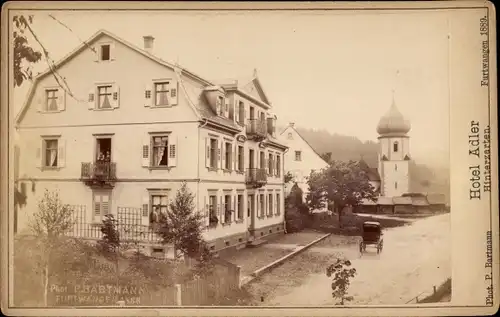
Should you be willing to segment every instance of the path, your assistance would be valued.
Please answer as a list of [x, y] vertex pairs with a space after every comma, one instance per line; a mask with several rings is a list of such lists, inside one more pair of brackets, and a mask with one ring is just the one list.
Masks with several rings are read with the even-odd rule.
[[[350, 259], [359, 274], [352, 280], [349, 292], [354, 298], [353, 304], [404, 304], [423, 291], [429, 291], [434, 285], [438, 286], [451, 275], [450, 231], [450, 214], [446, 214], [418, 220], [407, 226], [384, 230], [384, 249], [381, 254], [377, 254], [375, 249], [367, 248], [367, 252], [360, 256], [357, 244], [334, 246], [328, 240], [322, 241], [305, 252], [305, 256], [313, 256], [319, 259], [307, 265], [316, 266], [316, 273], [310, 273], [306, 275], [305, 280], [292, 286], [287, 282], [271, 281], [272, 276], [263, 279], [260, 283], [273, 283], [273, 291], [259, 304], [273, 306], [293, 306], [330, 305], [334, 304], [331, 294], [331, 283], [324, 271], [328, 263], [332, 263], [335, 256], [341, 255]], [[282, 270], [293, 270], [293, 262]], [[281, 274], [278, 268], [268, 274]], [[325, 262], [320, 261], [320, 255], [324, 256]]]

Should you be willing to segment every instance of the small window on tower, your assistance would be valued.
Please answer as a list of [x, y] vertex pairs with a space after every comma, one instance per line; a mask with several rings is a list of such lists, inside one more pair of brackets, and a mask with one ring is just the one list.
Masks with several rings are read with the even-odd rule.
[[398, 185], [396, 181], [395, 183], [395, 189], [397, 189], [397, 185]]
[[395, 171], [397, 171], [397, 164], [395, 164]]
[[398, 152], [398, 142], [394, 142], [393, 146], [393, 150], [394, 152]]

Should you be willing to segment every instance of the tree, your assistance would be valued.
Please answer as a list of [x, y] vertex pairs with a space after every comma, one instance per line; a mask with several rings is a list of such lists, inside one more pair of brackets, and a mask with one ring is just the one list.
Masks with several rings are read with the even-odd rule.
[[119, 268], [120, 246], [121, 245], [120, 234], [118, 228], [118, 223], [112, 214], [106, 214], [103, 221], [100, 229], [102, 234], [102, 238], [98, 241], [97, 246], [98, 250], [107, 258], [112, 261], [115, 265], [116, 283], [117, 287], [119, 284], [119, 277], [120, 273]]
[[353, 161], [344, 162], [340, 161], [332, 161], [327, 169], [317, 172], [312, 172], [307, 181], [310, 189], [306, 199], [310, 208], [319, 208], [323, 203], [324, 198], [328, 202], [329, 206], [333, 206], [334, 211], [338, 214], [340, 226], [341, 224], [341, 214], [343, 209], [348, 206], [357, 206], [365, 199], [376, 201], [377, 195], [374, 189], [371, 185], [364, 169], [360, 167], [359, 162]]
[[208, 264], [211, 254], [206, 243], [203, 238], [202, 234], [202, 230], [204, 218], [202, 214], [194, 211], [195, 207], [194, 200], [194, 194], [190, 192], [185, 181], [177, 192], [174, 200], [169, 205], [169, 209], [166, 214], [160, 215], [159, 224], [157, 232], [162, 238], [164, 244], [172, 243], [174, 247], [174, 255], [176, 259], [183, 255], [192, 258], [196, 258], [201, 266]]
[[37, 265], [41, 272], [42, 282], [44, 290], [44, 305], [47, 306], [47, 303], [50, 271], [49, 264], [52, 257], [52, 252], [56, 249], [59, 242], [59, 238], [69, 231], [73, 227], [72, 212], [68, 205], [62, 203], [57, 192], [51, 192], [45, 190], [43, 198], [39, 201], [38, 208], [30, 222], [30, 227], [36, 238], [43, 255]]
[[287, 232], [292, 232], [299, 231], [303, 229], [310, 215], [308, 206], [304, 203], [303, 198], [303, 192], [300, 188], [296, 182], [292, 187], [289, 195], [285, 199], [285, 212], [286, 228]]
[[[30, 26], [33, 21], [33, 16], [31, 15], [27, 17], [21, 15], [13, 17], [14, 29], [13, 33], [14, 43], [13, 57], [14, 73], [14, 86], [20, 86], [26, 80], [32, 80], [32, 71], [30, 64], [38, 62], [42, 57], [42, 53], [34, 49], [30, 46], [26, 37], [26, 30], [30, 31]], [[29, 65], [24, 65], [26, 61]]]
[[340, 301], [335, 305], [344, 305], [345, 301], [353, 301], [353, 296], [347, 296], [348, 292], [347, 292], [350, 285], [350, 279], [354, 277], [357, 273], [355, 268], [349, 268], [351, 265], [351, 261], [342, 259], [338, 259], [335, 263], [330, 265], [327, 269], [326, 273], [329, 278], [333, 276], [333, 280], [331, 285], [332, 291], [332, 296], [336, 299]]
[[291, 182], [293, 179], [294, 178], [291, 172], [288, 171], [284, 176], [284, 183], [285, 185]]
[[320, 155], [323, 160], [328, 163], [330, 163], [332, 160], [332, 152], [325, 152]]

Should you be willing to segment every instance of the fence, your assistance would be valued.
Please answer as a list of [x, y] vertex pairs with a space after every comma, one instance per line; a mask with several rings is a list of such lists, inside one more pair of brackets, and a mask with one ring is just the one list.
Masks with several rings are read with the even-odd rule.
[[[162, 241], [161, 237], [156, 233], [153, 227], [142, 224], [142, 209], [138, 208], [124, 207], [118, 207], [116, 215], [117, 223], [117, 229], [120, 235], [120, 239], [123, 241], [132, 242], [141, 242], [158, 244]], [[101, 239], [102, 237], [101, 227], [102, 223], [92, 223], [86, 221], [86, 205], [73, 205], [68, 207], [72, 210], [71, 217], [73, 225], [71, 229], [65, 234], [68, 236], [86, 239]]]

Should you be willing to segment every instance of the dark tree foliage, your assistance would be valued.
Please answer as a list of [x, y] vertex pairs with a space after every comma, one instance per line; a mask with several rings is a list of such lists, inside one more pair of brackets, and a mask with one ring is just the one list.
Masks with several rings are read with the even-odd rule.
[[310, 188], [309, 192], [306, 199], [310, 208], [321, 208], [324, 199], [326, 199], [330, 207], [333, 203], [334, 209], [338, 214], [340, 224], [342, 210], [348, 206], [357, 206], [365, 199], [376, 201], [377, 195], [374, 189], [369, 182], [368, 178], [364, 169], [360, 166], [359, 162], [353, 161], [346, 162], [338, 161], [332, 161], [328, 167], [318, 172], [312, 172], [307, 182]]
[[[20, 86], [26, 80], [32, 80], [32, 70], [29, 64], [36, 63], [42, 58], [42, 53], [33, 49], [28, 42], [26, 35], [26, 30], [29, 28], [33, 21], [33, 16], [26, 16], [21, 15], [13, 17], [14, 31], [13, 30], [14, 47], [13, 54], [14, 76], [14, 82], [15, 86]], [[28, 66], [24, 65], [24, 62], [28, 62]]]
[[101, 251], [106, 255], [113, 255], [119, 252], [120, 242], [120, 235], [118, 229], [118, 223], [112, 214], [108, 214], [103, 217], [105, 218], [102, 222], [101, 228], [102, 236], [101, 240], [98, 241], [98, 246]]
[[189, 191], [185, 182], [177, 192], [174, 200], [170, 203], [168, 212], [160, 217], [158, 233], [162, 238], [165, 244], [169, 243], [173, 243], [176, 253], [176, 257], [178, 252], [190, 258], [197, 259], [199, 264], [203, 266], [207, 264], [211, 258], [211, 254], [206, 243], [203, 238], [202, 233], [203, 223], [204, 219], [202, 214], [195, 211], [194, 194]]

